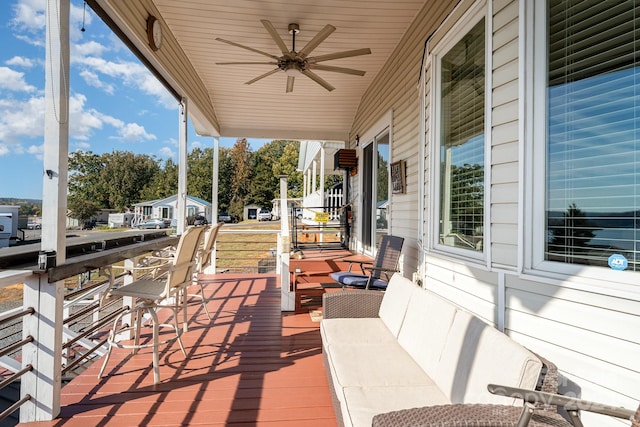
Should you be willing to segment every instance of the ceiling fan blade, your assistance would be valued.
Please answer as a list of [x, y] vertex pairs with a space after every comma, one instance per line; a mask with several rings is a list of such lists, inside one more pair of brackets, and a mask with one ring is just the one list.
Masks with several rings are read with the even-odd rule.
[[286, 93], [289, 93], [293, 91], [294, 84], [295, 78], [294, 76], [288, 76], [287, 78]]
[[347, 68], [331, 66], [318, 64], [309, 64], [309, 67], [315, 69], [313, 70], [318, 70], [334, 72], [355, 75], [360, 76], [364, 76], [366, 72], [364, 71]]
[[284, 42], [271, 22], [267, 20], [261, 20], [261, 22], [267, 31], [268, 31], [272, 38], [280, 49], [283, 54], [289, 53], [289, 50]]
[[278, 68], [272, 70], [257, 77], [249, 81], [245, 82], [245, 84], [249, 85], [254, 83], [262, 79], [280, 71], [282, 71]]
[[271, 58], [276, 60], [280, 59], [276, 56], [268, 53], [237, 43], [220, 38], [216, 38], [216, 40], [230, 45], [244, 49], [263, 55]]
[[309, 63], [315, 63], [330, 60], [345, 58], [364, 55], [371, 54], [371, 50], [368, 48], [362, 48], [364, 49], [359, 49], [348, 51], [339, 52], [311, 57], [307, 59]]
[[330, 84], [319, 76], [311, 71], [307, 69], [302, 71], [302, 75], [303, 74], [322, 86], [327, 90], [332, 92], [335, 88]]
[[300, 52], [298, 52], [301, 57], [304, 58], [308, 55], [323, 41], [331, 34], [337, 29], [333, 26], [328, 24], [311, 39]]
[[276, 62], [217, 62], [214, 64], [219, 65], [278, 65], [278, 63]]

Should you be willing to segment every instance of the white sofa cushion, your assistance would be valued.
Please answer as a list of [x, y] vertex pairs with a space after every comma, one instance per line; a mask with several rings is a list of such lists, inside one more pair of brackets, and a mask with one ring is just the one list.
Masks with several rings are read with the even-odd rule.
[[345, 397], [349, 404], [341, 406], [345, 423], [350, 422], [352, 426], [371, 426], [372, 420], [376, 414], [418, 407], [447, 404], [451, 403], [436, 385], [415, 385], [413, 386], [358, 387], [346, 387], [343, 391]]
[[337, 387], [356, 386], [379, 386], [402, 385], [431, 385], [435, 383], [414, 360], [411, 356], [398, 345], [378, 344], [355, 344], [351, 345], [332, 346], [327, 355], [335, 375], [334, 382]]
[[432, 372], [437, 369], [457, 308], [450, 302], [429, 291], [419, 290], [412, 295], [398, 338], [398, 342], [426, 372]]
[[334, 345], [355, 344], [371, 344], [392, 343], [395, 345], [397, 339], [391, 332], [380, 318], [337, 318], [333, 319], [323, 319], [320, 326], [321, 335], [324, 347], [328, 348]]
[[404, 319], [405, 314], [410, 300], [414, 292], [421, 290], [412, 282], [396, 272], [391, 278], [389, 282], [379, 310], [379, 316], [390, 330], [393, 335], [397, 337]]
[[516, 400], [491, 394], [487, 390], [487, 384], [492, 383], [531, 389], [535, 388], [542, 366], [540, 360], [532, 353], [499, 331], [467, 312], [459, 309], [451, 327], [437, 369], [428, 371], [440, 388], [453, 403], [481, 403], [516, 404]]

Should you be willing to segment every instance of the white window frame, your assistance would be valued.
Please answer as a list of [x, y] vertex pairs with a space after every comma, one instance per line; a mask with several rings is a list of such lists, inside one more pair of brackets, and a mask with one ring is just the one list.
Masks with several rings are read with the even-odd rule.
[[[393, 162], [393, 128], [392, 124], [393, 118], [393, 110], [388, 110], [385, 114], [361, 136], [359, 137], [360, 145], [357, 149], [358, 159], [358, 170], [363, 171], [363, 162], [362, 149], [371, 143], [373, 143], [375, 138], [388, 131], [389, 139], [389, 163]], [[365, 253], [371, 256], [376, 254], [364, 250], [362, 243], [362, 221], [358, 221], [360, 224], [356, 224], [357, 236], [357, 251]], [[362, 189], [364, 184], [362, 173], [358, 173], [357, 178], [358, 192], [361, 198], [363, 193]], [[392, 235], [392, 209], [388, 209], [387, 213], [388, 229], [388, 233]], [[391, 206], [392, 200], [392, 194], [389, 194], [389, 206]], [[362, 213], [359, 205], [357, 215], [361, 217]], [[389, 181], [388, 188], [390, 189], [391, 184]], [[374, 224], [375, 222], [375, 211], [374, 213]]]
[[[525, 24], [524, 51], [521, 57], [530, 73], [525, 73], [523, 90], [520, 95], [533, 101], [525, 102], [524, 113], [525, 160], [524, 165], [525, 194], [523, 214], [524, 218], [524, 264], [523, 273], [539, 277], [546, 277], [562, 280], [569, 278], [577, 278], [584, 282], [588, 282], [600, 285], [604, 282], [608, 284], [614, 283], [637, 286], [639, 273], [631, 271], [615, 271], [607, 268], [545, 260], [546, 219], [546, 152], [547, 146], [546, 135], [547, 45], [546, 32], [546, 0], [526, 0], [521, 11]], [[533, 173], [540, 170], [544, 173]]]
[[[431, 196], [430, 217], [431, 218], [429, 247], [432, 252], [452, 255], [463, 260], [468, 260], [489, 265], [490, 231], [490, 172], [491, 122], [491, 45], [491, 17], [485, 1], [479, 1], [474, 4], [451, 28], [431, 50], [429, 61], [431, 70], [430, 115], [430, 133], [429, 137], [430, 153], [431, 184], [429, 188]], [[441, 88], [440, 74], [441, 68], [441, 58], [475, 26], [483, 17], [485, 21], [485, 81], [484, 174], [484, 214], [483, 247], [482, 251], [476, 251], [444, 245], [439, 242], [440, 229], [440, 120], [441, 102], [440, 98]]]

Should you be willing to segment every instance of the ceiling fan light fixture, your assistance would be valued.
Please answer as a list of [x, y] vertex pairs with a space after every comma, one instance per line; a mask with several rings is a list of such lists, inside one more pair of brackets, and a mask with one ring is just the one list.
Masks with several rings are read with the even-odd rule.
[[301, 71], [297, 64], [293, 63], [290, 63], [285, 65], [284, 71], [287, 76], [291, 76], [295, 77], [301, 75]]

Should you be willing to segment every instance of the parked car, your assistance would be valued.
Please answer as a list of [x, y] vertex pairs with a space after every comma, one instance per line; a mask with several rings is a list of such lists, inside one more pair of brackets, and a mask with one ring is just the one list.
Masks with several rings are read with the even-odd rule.
[[208, 223], [207, 219], [201, 214], [196, 214], [194, 217], [193, 225], [196, 226], [200, 226], [207, 225]]
[[271, 221], [272, 219], [272, 214], [269, 210], [265, 209], [262, 209], [258, 212], [257, 217], [258, 221]]
[[218, 216], [218, 221], [221, 222], [229, 223], [232, 222], [232, 218], [231, 217], [227, 212], [220, 212]]
[[33, 230], [36, 229], [41, 229], [41, 224], [37, 223], [28, 223], [27, 225], [27, 229]]
[[146, 221], [142, 222], [137, 225], [137, 228], [142, 229], [158, 229], [167, 228], [168, 226], [163, 219], [154, 218]]

